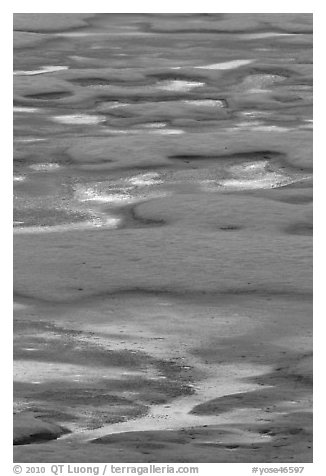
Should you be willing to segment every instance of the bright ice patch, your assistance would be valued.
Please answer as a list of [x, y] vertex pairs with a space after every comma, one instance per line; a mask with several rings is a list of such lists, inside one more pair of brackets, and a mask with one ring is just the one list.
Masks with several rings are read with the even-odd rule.
[[68, 70], [68, 66], [47, 66], [43, 67], [39, 68], [41, 69], [28, 71], [18, 70], [14, 71], [13, 74], [18, 76], [31, 75], [35, 75], [53, 72], [64, 70]]
[[96, 36], [100, 36], [104, 35], [104, 33], [98, 32], [80, 32], [76, 31], [78, 32], [66, 32], [52, 33], [53, 36], [64, 37], [70, 38], [71, 37], [77, 37], [75, 38], [83, 37]]
[[37, 108], [25, 107], [13, 107], [13, 112], [20, 113], [32, 113], [38, 111], [38, 109]]
[[77, 114], [73, 114], [75, 115], [54, 116], [53, 119], [56, 123], [57, 122], [64, 124], [84, 125], [88, 125], [97, 124], [106, 120], [105, 116], [97, 115]]
[[258, 111], [254, 110], [252, 111], [243, 111], [239, 113], [239, 115], [247, 117], [254, 117], [252, 118], [264, 117], [272, 114], [268, 111]]
[[253, 131], [254, 130], [258, 132], [287, 132], [292, 129], [288, 128], [274, 125], [263, 125], [261, 126], [253, 127]]
[[156, 129], [158, 130], [153, 130], [149, 132], [153, 134], [168, 135], [179, 135], [184, 133], [184, 131], [183, 130], [175, 129]]
[[126, 180], [132, 185], [128, 187], [123, 187], [112, 184], [107, 185], [104, 183], [97, 185], [86, 187], [82, 185], [77, 187], [75, 193], [75, 198], [81, 202], [95, 202], [99, 204], [106, 203], [114, 207], [140, 202], [144, 200], [162, 197], [162, 196], [166, 196], [167, 192], [154, 192], [139, 194], [136, 189], [137, 183], [137, 178], [140, 180], [141, 185], [150, 185], [146, 180], [150, 180], [145, 177], [145, 184], [141, 182], [141, 177], [134, 177], [135, 181], [133, 182], [128, 179]]
[[200, 82], [190, 81], [178, 80], [174, 80], [168, 81], [167, 79], [167, 81], [163, 81], [157, 84], [157, 88], [165, 90], [167, 91], [186, 92], [191, 90], [191, 89], [200, 87], [204, 86], [204, 83]]
[[51, 171], [60, 168], [60, 165], [56, 163], [40, 163], [38, 164], [34, 164], [30, 165], [30, 168], [37, 171]]
[[286, 179], [282, 175], [276, 174], [271, 173], [264, 177], [248, 180], [232, 179], [221, 182], [221, 185], [226, 188], [232, 189], [242, 190], [259, 189], [274, 188], [286, 185], [294, 181], [290, 179]]
[[14, 141], [17, 142], [35, 142], [47, 140], [44, 138], [15, 138]]
[[91, 188], [86, 188], [79, 197], [79, 201], [92, 201], [108, 203], [116, 204], [125, 203], [130, 203], [134, 200], [133, 197], [127, 194], [120, 193], [101, 193], [95, 189]]
[[241, 35], [241, 38], [244, 39], [261, 39], [274, 37], [291, 36], [296, 35], [292, 33], [268, 32], [262, 32], [260, 33], [250, 33]]
[[202, 107], [200, 106], [209, 107], [224, 107], [224, 102], [220, 100], [185, 100], [184, 102], [187, 104], [194, 106], [197, 106]]
[[108, 108], [113, 109], [121, 107], [129, 106], [129, 104], [125, 103], [115, 102], [109, 105], [103, 105]]
[[248, 88], [247, 93], [252, 94], [258, 94], [271, 93], [271, 90], [258, 88], [251, 88], [253, 89], [249, 89]]
[[147, 128], [150, 129], [155, 129], [164, 127], [168, 124], [167, 123], [161, 122], [158, 122], [154, 123], [144, 124], [143, 127], [147, 129]]
[[17, 176], [13, 176], [13, 181], [16, 182], [21, 182], [25, 180], [26, 178], [25, 176], [19, 175], [15, 175]]
[[285, 174], [272, 170], [268, 170], [268, 161], [261, 161], [259, 162], [254, 162], [241, 165], [236, 165], [229, 168], [228, 172], [233, 176], [228, 179], [218, 181], [214, 180], [207, 180], [202, 182], [202, 184], [207, 191], [226, 190], [245, 190], [264, 189], [281, 187], [303, 179], [298, 177], [291, 177]]
[[107, 128], [103, 129], [103, 131], [110, 134], [125, 135], [136, 134], [140, 134], [140, 133], [144, 134], [144, 130], [142, 129], [132, 129], [122, 130]]
[[21, 310], [26, 309], [27, 305], [25, 304], [19, 303], [17, 302], [13, 302], [13, 310], [17, 311]]
[[108, 89], [112, 88], [112, 85], [108, 84], [91, 84], [87, 86], [88, 88], [99, 89]]
[[133, 185], [138, 186], [148, 186], [163, 183], [163, 181], [159, 179], [159, 174], [155, 173], [145, 173], [147, 174], [142, 174], [131, 178], [127, 180], [127, 181]]
[[[244, 130], [260, 132], [287, 132], [292, 129], [275, 125], [267, 125], [260, 121], [244, 121], [237, 124], [233, 127], [232, 128], [228, 128], [229, 131]], [[250, 117], [249, 113], [247, 115]]]
[[251, 63], [255, 61], [256, 60], [234, 60], [232, 61], [225, 62], [221, 63], [217, 63], [203, 66], [196, 66], [193, 68], [200, 69], [223, 70], [234, 69]]

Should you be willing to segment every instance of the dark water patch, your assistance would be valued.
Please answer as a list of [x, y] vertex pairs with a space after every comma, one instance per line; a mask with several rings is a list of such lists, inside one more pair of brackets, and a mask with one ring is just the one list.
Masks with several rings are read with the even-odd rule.
[[[268, 24], [260, 27], [258, 25], [254, 28], [239, 28], [238, 23], [235, 23], [234, 27], [224, 28], [218, 28], [218, 23], [216, 28], [211, 28], [204, 25], [203, 27], [188, 27], [180, 28], [172, 26], [168, 28], [161, 27], [148, 22], [142, 22], [142, 31], [150, 33], [157, 33], [174, 35], [189, 34], [187, 35], [195, 34], [199, 34], [203, 35], [207, 34], [211, 35], [218, 34], [228, 35], [241, 34], [254, 34], [270, 32], [271, 28]], [[312, 34], [311, 27], [307, 25], [306, 27], [297, 28], [291, 25], [287, 25], [286, 29], [275, 25], [272, 29], [274, 33]]]
[[33, 434], [33, 435], [14, 438], [13, 443], [13, 445], [23, 445], [32, 444], [43, 443], [47, 441], [56, 440], [61, 436], [64, 434], [70, 433], [72, 433], [68, 430], [65, 431], [60, 434], [62, 435], [54, 435], [45, 431], [40, 431]]
[[263, 150], [259, 150], [257, 151], [253, 151], [233, 153], [229, 154], [228, 153], [222, 154], [216, 155], [218, 154], [183, 154], [169, 155], [168, 157], [169, 159], [185, 161], [200, 161], [209, 160], [216, 161], [220, 160], [237, 161], [247, 161], [251, 160], [258, 161], [263, 161], [270, 160], [276, 158], [284, 158], [285, 154], [277, 151]]
[[308, 236], [312, 236], [313, 234], [313, 225], [312, 223], [304, 222], [298, 222], [300, 223], [292, 224], [284, 229], [285, 232], [291, 235]]
[[[300, 90], [306, 93], [309, 93], [309, 96], [312, 92], [313, 82], [313, 78], [302, 77], [298, 76], [300, 77], [294, 77], [290, 79], [288, 79], [285, 83], [286, 86], [292, 86], [294, 92], [296, 91], [300, 91]], [[301, 85], [303, 88], [301, 89], [300, 87]], [[299, 86], [299, 87], [296, 88], [296, 86]]]
[[[120, 93], [113, 94], [108, 91], [107, 95], [102, 92], [96, 96], [95, 105], [109, 103], [118, 102], [122, 104], [134, 104], [159, 103], [192, 100], [207, 100], [226, 101], [224, 97], [222, 100], [219, 92], [214, 93], [196, 89], [196, 91], [182, 92], [177, 91], [172, 94], [163, 90], [158, 93], [138, 94], [127, 91], [123, 95]], [[225, 102], [225, 103], [227, 107], [227, 102]]]
[[[273, 385], [273, 392], [276, 392], [278, 387], [281, 393], [283, 388], [292, 388], [294, 387], [298, 390], [305, 391], [311, 389], [313, 384], [313, 353], [311, 352], [302, 353], [298, 352], [291, 352], [293, 353], [284, 354], [279, 363], [279, 367], [275, 366], [274, 370], [261, 376], [255, 377], [251, 380], [261, 385]], [[293, 393], [291, 401], [295, 396]]]
[[13, 445], [23, 445], [35, 443], [41, 443], [47, 441], [54, 440], [65, 434], [71, 433], [68, 429], [49, 422], [36, 417], [29, 412], [19, 413], [13, 415]]
[[40, 418], [50, 423], [65, 422], [74, 422], [78, 420], [78, 416], [72, 413], [68, 413], [68, 412], [56, 409], [46, 408], [42, 407], [39, 403], [35, 403], [31, 403], [26, 405], [25, 409], [29, 412], [33, 412], [35, 414], [36, 418]]
[[[278, 380], [275, 387], [264, 389], [263, 385], [259, 390], [227, 395], [214, 399], [198, 405], [193, 408], [190, 413], [198, 415], [219, 415], [236, 409], [249, 408], [259, 408], [268, 411], [275, 407], [279, 402], [291, 400], [297, 396], [302, 395], [302, 390], [309, 389], [310, 387], [308, 379], [292, 378], [290, 374], [287, 374], [283, 382]], [[299, 384], [302, 384], [303, 388], [299, 389]]]
[[42, 385], [38, 385], [38, 389], [33, 391], [32, 384], [30, 387], [31, 392], [29, 395], [27, 385], [25, 385], [27, 394], [25, 398], [28, 400], [30, 399], [41, 402], [46, 401], [69, 404], [70, 406], [88, 405], [96, 407], [105, 405], [126, 406], [133, 404], [133, 401], [127, 398], [108, 393], [108, 390], [92, 387], [83, 386], [82, 388], [75, 386], [68, 385], [61, 388], [57, 388], [60, 381], [59, 378], [57, 382], [52, 382], [52, 388], [42, 390]]
[[231, 296], [242, 298], [250, 297], [265, 298], [269, 298], [276, 297], [296, 300], [301, 299], [311, 301], [312, 297], [312, 293], [289, 287], [279, 287], [270, 285], [268, 288], [261, 287], [257, 288], [253, 288], [248, 285], [248, 287], [229, 288], [217, 289], [214, 291], [179, 288], [155, 287], [150, 288], [138, 287], [111, 290], [109, 291], [104, 291], [85, 298], [90, 300], [100, 298], [98, 297], [129, 296], [166, 296], [187, 298], [191, 299], [195, 297], [198, 299], [203, 298], [207, 299], [210, 298], [227, 299]]
[[[111, 392], [113, 395], [131, 392], [133, 393], [133, 399], [146, 405], [151, 404], [155, 404], [157, 405], [167, 403], [173, 398], [177, 398], [183, 396], [188, 396], [194, 394], [194, 389], [188, 385], [189, 379], [185, 379], [179, 370], [174, 380], [167, 371], [163, 375], [165, 379], [148, 379], [140, 377], [138, 378], [130, 377], [127, 379], [112, 379], [102, 380], [102, 384], [105, 383], [107, 391]], [[105, 402], [106, 394], [104, 391], [103, 396], [99, 395], [99, 399], [104, 399], [103, 404], [112, 402]], [[91, 391], [96, 395], [100, 394], [99, 390], [95, 388]], [[84, 395], [84, 399], [89, 395]], [[94, 402], [89, 402], [93, 405]]]
[[69, 91], [55, 91], [51, 92], [34, 94], [28, 94], [23, 97], [27, 99], [40, 100], [49, 100], [47, 101], [61, 99], [67, 97], [73, 96], [73, 93]]
[[127, 86], [132, 87], [145, 86], [153, 83], [153, 81], [150, 83], [144, 79], [138, 78], [111, 78], [89, 77], [82, 77], [80, 78], [73, 78], [68, 80], [70, 83], [78, 85], [82, 87], [110, 86], [121, 86], [125, 87]]
[[69, 80], [70, 83], [77, 84], [77, 85], [86, 87], [89, 86], [105, 86], [110, 85], [113, 83], [109, 80], [104, 78], [75, 78]]
[[281, 103], [285, 103], [286, 104], [291, 103], [289, 104], [296, 103], [297, 103], [304, 100], [301, 96], [291, 95], [284, 95], [277, 94], [273, 95], [273, 99]]
[[[71, 155], [70, 162], [76, 166], [86, 166], [90, 167], [94, 166], [94, 170], [95, 172], [96, 170], [96, 166], [99, 165], [105, 165], [105, 164], [109, 165], [115, 163], [116, 161], [112, 159], [106, 158], [97, 157], [96, 160], [79, 162], [78, 157], [76, 158], [72, 156]], [[89, 169], [89, 173], [94, 171]]]
[[[153, 163], [149, 163], [144, 165], [135, 165], [127, 164], [124, 166], [117, 162], [117, 165], [114, 167], [110, 167], [110, 170], [114, 171], [116, 173], [121, 172], [125, 173], [126, 172], [133, 174], [139, 172], [147, 172], [161, 170], [163, 166], [161, 162], [161, 164], [154, 165]], [[90, 165], [96, 164], [98, 162], [91, 162]], [[82, 165], [86, 164], [86, 162], [82, 162], [84, 163], [78, 165]], [[107, 163], [108, 161], [106, 160], [102, 163]]]
[[245, 76], [243, 73], [242, 76], [245, 77], [252, 75], [274, 76], [276, 80], [277, 79], [286, 79], [296, 77], [300, 75], [296, 71], [278, 67], [252, 67], [247, 70]]
[[307, 166], [303, 167], [297, 166], [290, 164], [288, 167], [288, 169], [293, 171], [294, 172], [307, 174], [311, 175], [311, 176], [308, 181], [305, 179], [300, 181], [300, 180], [297, 181], [292, 183], [286, 184], [282, 187], [282, 189], [287, 190], [302, 190], [307, 189], [305, 190], [310, 190], [312, 189], [312, 175], [313, 171], [312, 167]]
[[235, 225], [228, 225], [220, 227], [219, 226], [219, 230], [224, 231], [228, 231], [226, 232], [233, 231], [238, 231], [243, 228], [242, 227]]
[[[17, 337], [14, 347], [14, 360], [32, 360], [42, 362], [53, 362], [82, 365], [89, 367], [128, 367], [130, 368], [141, 367], [151, 362], [151, 358], [139, 350], [137, 353], [126, 350], [112, 350], [102, 347], [91, 341], [94, 334], [55, 325], [51, 322], [30, 320], [26, 321], [17, 318], [14, 324]], [[29, 352], [26, 348], [33, 347], [35, 351]]]
[[90, 21], [96, 17], [96, 14], [82, 14], [68, 13], [64, 14], [56, 13], [32, 13], [28, 14], [24, 13], [14, 13], [14, 23], [13, 30], [19, 32], [27, 32], [39, 34], [52, 34], [61, 33], [67, 31], [71, 32], [82, 31], [91, 24]]
[[119, 228], [135, 228], [158, 227], [163, 226], [167, 224], [165, 220], [161, 219], [157, 219], [145, 218], [142, 217], [137, 214], [137, 205], [135, 206], [131, 206], [125, 207], [121, 210], [124, 218], [122, 224]]
[[[136, 353], [126, 350], [117, 351], [109, 350], [77, 340], [70, 341], [69, 333], [61, 332], [61, 340], [59, 340], [60, 334], [58, 336], [45, 338], [28, 336], [19, 343], [15, 344], [14, 355], [14, 360], [27, 360], [43, 362], [54, 362], [68, 364], [84, 365], [90, 368], [107, 367], [123, 367], [136, 368], [145, 364], [150, 360], [147, 356], [140, 351]], [[40, 347], [31, 352], [25, 350], [25, 345], [36, 345]]]
[[203, 80], [207, 81], [207, 76], [204, 72], [202, 75], [198, 74], [187, 73], [163, 72], [160, 72], [156, 73], [149, 73], [145, 76], [148, 78], [157, 80], [162, 81], [189, 81], [202, 82]]
[[134, 431], [130, 433], [121, 433], [109, 435], [92, 440], [91, 443], [98, 444], [120, 444], [124, 443], [128, 439], [133, 439], [144, 445], [145, 443], [150, 442], [157, 441], [170, 444], [184, 444], [186, 440], [191, 438], [187, 438], [185, 434], [180, 432], [161, 431], [157, 432], [153, 431]]
[[[134, 113], [133, 111], [127, 110], [124, 108], [118, 108], [116, 109], [109, 110], [111, 109], [109, 109], [101, 113], [104, 114], [109, 118], [120, 119], [126, 119], [135, 118], [137, 125], [139, 122], [139, 115]], [[117, 125], [118, 123], [116, 120], [113, 124]], [[114, 132], [114, 128], [113, 127], [112, 132]], [[105, 124], [109, 123], [108, 122], [107, 120]], [[110, 122], [108, 125], [110, 126]]]
[[230, 296], [241, 299], [256, 298], [269, 300], [275, 297], [276, 298], [297, 301], [312, 302], [312, 292], [289, 286], [280, 287], [271, 285], [267, 288], [262, 286], [258, 288], [252, 288], [249, 282], [247, 287], [229, 288], [222, 288], [214, 290], [192, 289], [161, 286], [145, 287], [136, 287], [117, 288], [92, 294], [83, 296], [80, 292], [72, 298], [60, 300], [40, 299], [36, 296], [24, 293], [16, 290], [14, 294], [19, 301], [21, 299], [31, 303], [38, 302], [47, 305], [64, 306], [68, 304], [81, 303], [79, 304], [91, 303], [100, 299], [120, 297], [131, 297], [162, 296], [186, 299], [194, 299], [229, 300]]
[[20, 291], [15, 288], [13, 290], [13, 298], [14, 302], [25, 305], [31, 305], [31, 306], [44, 303], [51, 303], [53, 302], [45, 299], [30, 295]]
[[300, 437], [305, 435], [312, 439], [312, 431], [313, 417], [312, 412], [304, 411], [294, 411], [272, 419], [268, 424], [265, 423], [261, 425], [253, 424], [246, 428], [247, 430], [257, 432], [262, 435], [267, 435], [273, 438], [277, 439], [281, 437], [296, 436]]
[[[240, 437], [242, 443], [238, 442], [239, 432], [252, 433], [255, 437], [261, 428], [261, 424], [228, 424], [205, 427], [188, 428], [179, 430], [143, 431], [135, 431], [116, 434], [111, 434], [92, 440], [92, 444], [106, 445], [110, 447], [125, 448], [127, 452], [132, 450], [146, 454], [142, 450], [148, 444], [155, 443], [151, 453], [152, 461], [161, 461], [162, 453], [155, 453], [156, 445], [159, 451], [162, 444], [171, 461], [178, 462], [198, 461], [202, 457], [201, 461], [210, 462], [250, 462], [257, 461], [257, 456], [261, 461], [268, 462], [298, 460], [298, 451], [304, 454], [300, 461], [311, 461], [311, 453], [306, 450], [311, 448], [312, 433], [311, 428], [311, 420], [306, 420], [304, 412], [296, 414], [295, 419], [289, 414], [274, 418], [271, 426], [277, 434], [275, 438], [266, 438], [258, 443], [252, 443], [246, 442], [246, 437]], [[212, 453], [206, 453], [207, 449], [211, 449]], [[261, 453], [256, 452], [261, 449]]]
[[311, 203], [313, 201], [313, 197], [310, 195], [295, 195], [289, 196], [291, 195], [285, 196], [278, 193], [273, 195], [269, 194], [264, 196], [263, 194], [260, 195], [266, 198], [279, 202], [284, 203], [296, 205], [303, 205]]
[[[30, 333], [35, 333], [35, 334], [44, 332], [58, 332], [59, 328], [53, 324], [45, 321], [14, 319], [13, 324], [13, 328], [17, 335], [21, 333], [26, 333], [27, 336], [29, 332]], [[17, 301], [23, 299], [21, 294], [14, 293], [14, 300]], [[24, 296], [23, 302], [28, 305], [34, 303], [29, 300]]]

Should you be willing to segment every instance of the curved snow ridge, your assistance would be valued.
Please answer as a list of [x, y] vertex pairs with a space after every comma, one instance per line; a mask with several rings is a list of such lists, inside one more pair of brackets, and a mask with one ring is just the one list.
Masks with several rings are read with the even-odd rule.
[[54, 72], [70, 69], [69, 68], [68, 66], [44, 66], [36, 70], [32, 70], [28, 71], [24, 70], [17, 70], [13, 72], [13, 75], [21, 76], [25, 76], [36, 75]]
[[[192, 66], [184, 66], [184, 68], [204, 69], [213, 70], [225, 70], [234, 69], [254, 62], [257, 60], [251, 59], [241, 59], [239, 60], [234, 60], [225, 62], [209, 64], [210, 65]], [[175, 69], [175, 70], [183, 68], [183, 67], [178, 66], [180, 67], [173, 67], [170, 69]]]
[[235, 60], [221, 63], [217, 63], [203, 66], [196, 66], [193, 68], [198, 69], [221, 70], [225, 70], [234, 69], [254, 62], [255, 60], [249, 59], [251, 60]]

